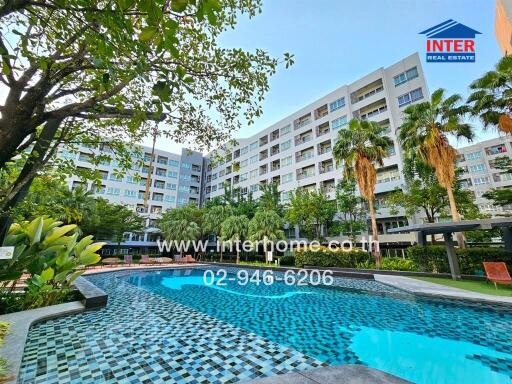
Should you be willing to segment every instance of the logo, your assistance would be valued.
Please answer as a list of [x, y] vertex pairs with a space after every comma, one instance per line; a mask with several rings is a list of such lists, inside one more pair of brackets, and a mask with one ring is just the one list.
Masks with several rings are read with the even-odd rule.
[[450, 19], [446, 21], [419, 33], [426, 35], [426, 62], [475, 62], [475, 36], [481, 33], [456, 21]]

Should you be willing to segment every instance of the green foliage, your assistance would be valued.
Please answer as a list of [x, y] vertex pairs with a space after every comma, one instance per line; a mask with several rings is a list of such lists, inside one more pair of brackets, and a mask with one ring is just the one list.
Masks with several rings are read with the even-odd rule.
[[[479, 273], [483, 270], [482, 262], [487, 261], [502, 261], [506, 263], [509, 268], [512, 268], [512, 252], [499, 248], [489, 248], [466, 248], [464, 249], [456, 248], [456, 253], [458, 257], [461, 273], [471, 275]], [[408, 257], [418, 266], [418, 270], [424, 272], [445, 273], [449, 273], [450, 271], [446, 250], [444, 246], [413, 246], [408, 248], [406, 252]]]
[[295, 266], [295, 258], [293, 255], [289, 255], [287, 256], [283, 256], [279, 257], [279, 265], [284, 266]]
[[369, 260], [370, 256], [367, 252], [355, 249], [348, 251], [340, 249], [333, 250], [322, 246], [317, 249], [305, 248], [297, 249], [294, 253], [296, 267], [310, 266], [327, 267], [354, 268], [361, 263]]
[[101, 258], [97, 253], [105, 243], [93, 243], [92, 236], [87, 236], [79, 240], [76, 224], [64, 225], [59, 221], [43, 216], [35, 219], [30, 222], [26, 221], [12, 225], [4, 241], [2, 246], [15, 246], [14, 257], [9, 260], [0, 260], [0, 281], [18, 280], [25, 271], [31, 275], [26, 281], [27, 287], [25, 293], [25, 308], [34, 308], [58, 303], [69, 294], [69, 290], [75, 279], [83, 273], [84, 267], [98, 262]]
[[250, 240], [255, 241], [267, 240], [272, 241], [280, 240], [285, 238], [283, 228], [283, 221], [277, 212], [263, 209], [257, 211], [254, 217], [249, 222], [248, 232]]
[[259, 204], [259, 208], [267, 210], [271, 210], [278, 213], [279, 215], [283, 215], [283, 208], [280, 199], [280, 193], [278, 189], [278, 183], [271, 183], [269, 184], [265, 184], [260, 187], [262, 194], [259, 199], [258, 204]]
[[[512, 205], [512, 188], [503, 188], [501, 189], [492, 189], [484, 193], [483, 197], [487, 199], [492, 200], [494, 205], [503, 206]], [[512, 159], [507, 156], [499, 156], [494, 159], [494, 167], [506, 173], [511, 174], [512, 172]]]
[[341, 232], [346, 235], [354, 242], [356, 235], [366, 228], [366, 214], [362, 207], [363, 199], [356, 194], [356, 180], [343, 178], [336, 186], [336, 201], [337, 211], [341, 214], [342, 220], [336, 228], [337, 235]]
[[309, 238], [322, 239], [322, 225], [331, 223], [336, 212], [336, 205], [334, 201], [330, 201], [322, 192], [304, 190], [299, 188], [291, 195], [289, 205], [286, 210], [285, 215], [285, 219], [288, 223], [299, 226], [304, 235]]
[[[229, 216], [221, 225], [221, 233], [223, 240], [233, 241], [235, 243], [244, 241], [247, 238], [249, 229], [249, 220], [246, 215]], [[240, 245], [236, 245], [236, 250], [237, 256], [236, 261], [237, 265], [240, 261]]]
[[[417, 271], [417, 267], [413, 260], [397, 257], [383, 257], [381, 260], [381, 264], [380, 269], [384, 270], [397, 271]], [[364, 269], [377, 269], [375, 263], [368, 261], [357, 264], [357, 268]]]

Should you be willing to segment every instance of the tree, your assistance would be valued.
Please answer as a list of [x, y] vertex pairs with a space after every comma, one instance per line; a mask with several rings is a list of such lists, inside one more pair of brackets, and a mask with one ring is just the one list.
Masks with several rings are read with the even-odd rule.
[[470, 87], [473, 91], [468, 100], [472, 107], [472, 114], [480, 117], [485, 127], [491, 125], [495, 126], [504, 133], [512, 133], [512, 95], [511, 91], [512, 85], [512, 56], [508, 55], [503, 57], [495, 66], [495, 70], [488, 72], [478, 79], [473, 82]]
[[[222, 224], [227, 218], [233, 214], [233, 210], [231, 206], [225, 205], [218, 205], [205, 208], [205, 212], [203, 218], [203, 222], [204, 230], [208, 232], [216, 235], [217, 240], [220, 238], [222, 242], [221, 236]], [[221, 243], [220, 252], [220, 262], [224, 261], [223, 260], [223, 247]]]
[[278, 190], [278, 183], [271, 183], [269, 184], [265, 184], [260, 187], [262, 194], [259, 199], [258, 203], [260, 208], [267, 210], [273, 210], [279, 214], [283, 214], [283, 208], [280, 199], [280, 194]]
[[[378, 241], [378, 232], [375, 214], [374, 203], [374, 197], [376, 181], [376, 170], [375, 165], [383, 166], [383, 160], [387, 155], [388, 148], [394, 143], [385, 134], [386, 128], [372, 121], [353, 119], [349, 122], [347, 129], [340, 130], [338, 140], [333, 149], [333, 155], [337, 164], [343, 164], [344, 168], [343, 172], [346, 178], [352, 178], [356, 180], [362, 197], [368, 202], [372, 231], [373, 241]], [[380, 251], [378, 247], [374, 247], [373, 251], [376, 261], [376, 265], [380, 267]]]
[[[455, 164], [457, 157], [457, 151], [449, 144], [447, 135], [453, 135], [458, 139], [462, 137], [472, 141], [473, 131], [470, 125], [462, 122], [462, 118], [468, 111], [467, 106], [460, 106], [461, 97], [457, 94], [446, 98], [444, 89], [438, 89], [431, 95], [431, 100], [411, 105], [405, 109], [403, 123], [400, 128], [399, 139], [406, 154], [415, 154], [423, 161], [433, 168], [439, 183], [447, 191], [451, 214], [453, 221], [461, 221], [453, 191], [454, 183], [456, 179]], [[460, 247], [464, 247], [464, 239], [462, 233], [457, 233], [457, 240]]]
[[[222, 48], [217, 45], [219, 35], [228, 28], [234, 28], [239, 15], [254, 16], [260, 9], [262, 1], [174, 0], [164, 3], [153, 0], [122, 1], [89, 5], [77, 0], [32, 2], [7, 0], [0, 7], [0, 53], [2, 64], [0, 79], [7, 89], [5, 100], [0, 107], [0, 169], [28, 149], [28, 156], [23, 156], [22, 167], [17, 178], [11, 186], [0, 193], [0, 206], [4, 230], [8, 219], [8, 212], [26, 194], [29, 184], [40, 169], [54, 159], [57, 148], [75, 143], [90, 143], [95, 146], [105, 144], [105, 136], [115, 153], [125, 152], [123, 164], [128, 170], [130, 146], [124, 142], [138, 142], [158, 123], [160, 134], [180, 142], [192, 142], [200, 148], [228, 139], [231, 132], [241, 126], [240, 116], [251, 123], [262, 113], [261, 103], [269, 87], [268, 78], [275, 73], [278, 61], [259, 49], [252, 53], [236, 48]], [[292, 55], [285, 54], [286, 65], [293, 63]], [[212, 121], [210, 110], [217, 120]]]
[[366, 228], [365, 219], [366, 215], [362, 208], [362, 198], [356, 194], [356, 180], [343, 178], [336, 186], [336, 204], [337, 212], [341, 213], [342, 219], [339, 226], [339, 232], [342, 232], [348, 236], [354, 244], [356, 239], [356, 234], [360, 232]]
[[144, 219], [131, 209], [123, 205], [110, 203], [107, 199], [95, 198], [88, 215], [84, 216], [80, 228], [85, 235], [93, 235], [96, 239], [103, 240], [109, 240], [115, 243], [119, 249], [125, 233], [142, 231], [144, 227], [143, 223]]
[[82, 185], [72, 189], [66, 188], [62, 189], [56, 198], [57, 202], [60, 206], [62, 213], [55, 217], [67, 224], [74, 223], [79, 225], [83, 222], [85, 218], [91, 214], [91, 207], [94, 203], [94, 199], [92, 191], [88, 191]]
[[322, 239], [322, 227], [330, 222], [333, 218], [336, 211], [336, 207], [334, 202], [329, 200], [322, 192], [304, 190], [299, 188], [291, 194], [290, 201], [285, 213], [285, 220], [291, 224], [298, 225], [300, 229], [304, 231], [309, 238]]
[[285, 238], [284, 231], [282, 230], [283, 226], [283, 221], [279, 213], [273, 210], [265, 209], [259, 209], [249, 223], [248, 233], [251, 241], [264, 241], [264, 251], [267, 252], [267, 248], [266, 241], [277, 241]]
[[240, 262], [240, 243], [247, 238], [249, 225], [249, 219], [244, 215], [236, 215], [228, 217], [222, 224], [221, 229], [222, 238], [227, 240], [235, 242], [236, 246], [236, 263], [239, 264]]
[[160, 218], [158, 224], [161, 231], [166, 241], [170, 243], [174, 241], [179, 243], [180, 242], [182, 243], [180, 247], [180, 256], [183, 257], [183, 252], [185, 248], [185, 244], [184, 243], [197, 240], [201, 234], [201, 230], [198, 224], [194, 222], [183, 219], [177, 219], [169, 221], [166, 221], [165, 218]]
[[[512, 189], [508, 188], [498, 189], [494, 188], [489, 191], [485, 192], [482, 196], [487, 199], [492, 200], [494, 205], [503, 206], [512, 205]], [[494, 160], [494, 164], [495, 168], [500, 170], [504, 173], [512, 174], [512, 158], [505, 156], [499, 156]]]

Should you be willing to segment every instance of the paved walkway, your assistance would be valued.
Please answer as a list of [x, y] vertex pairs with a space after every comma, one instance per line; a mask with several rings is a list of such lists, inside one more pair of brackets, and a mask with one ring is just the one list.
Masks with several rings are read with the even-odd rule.
[[374, 274], [374, 277], [376, 281], [413, 293], [423, 295], [438, 296], [454, 299], [462, 299], [487, 302], [492, 303], [499, 303], [512, 304], [512, 297], [489, 295], [447, 286], [424, 281], [403, 276]]
[[273, 376], [262, 379], [253, 380], [245, 382], [244, 384], [408, 384], [410, 382], [387, 373], [360, 365], [347, 365], [331, 366], [308, 371], [296, 372], [280, 375]]
[[105, 266], [101, 265], [87, 268], [83, 275], [91, 274], [111, 272], [115, 271], [124, 270], [148, 270], [159, 269], [174, 268], [196, 266], [206, 265], [205, 264], [197, 263], [164, 263], [160, 264], [133, 264], [129, 265], [121, 264], [109, 266]]

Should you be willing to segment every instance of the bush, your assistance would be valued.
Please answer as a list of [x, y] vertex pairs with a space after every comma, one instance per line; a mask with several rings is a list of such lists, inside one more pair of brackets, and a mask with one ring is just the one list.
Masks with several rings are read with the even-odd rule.
[[294, 254], [295, 256], [295, 265], [298, 267], [302, 267], [306, 265], [324, 267], [355, 268], [358, 264], [370, 259], [370, 255], [366, 252], [359, 250], [348, 251], [340, 249], [332, 250], [327, 247], [318, 247], [313, 250], [309, 248], [303, 248], [295, 250]]
[[[461, 273], [469, 275], [480, 274], [483, 268], [482, 263], [485, 261], [505, 262], [510, 270], [512, 267], [512, 252], [499, 248], [485, 247], [487, 248], [470, 248], [460, 249], [456, 248], [456, 252], [459, 262]], [[406, 252], [408, 256], [418, 267], [418, 271], [441, 273], [449, 273], [450, 271], [446, 250], [444, 246], [413, 246], [408, 248]]]
[[[414, 261], [409, 259], [405, 259], [400, 257], [383, 257], [381, 261], [381, 268], [379, 268], [383, 270], [398, 271], [417, 271], [418, 268]], [[372, 261], [366, 261], [357, 265], [358, 268], [363, 269], [376, 269], [376, 264]]]
[[295, 264], [295, 257], [292, 255], [288, 255], [286, 256], [282, 256], [279, 258], [279, 262], [281, 266], [294, 266]]

